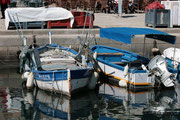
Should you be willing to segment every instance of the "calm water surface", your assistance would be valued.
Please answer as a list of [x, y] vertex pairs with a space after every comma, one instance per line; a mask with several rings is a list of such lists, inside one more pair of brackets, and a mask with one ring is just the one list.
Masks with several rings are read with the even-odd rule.
[[108, 84], [104, 84], [99, 87], [98, 91], [79, 93], [70, 99], [65, 96], [61, 95], [52, 95], [51, 93], [40, 90], [35, 89], [32, 91], [28, 91], [22, 87], [22, 82], [21, 75], [17, 73], [17, 67], [10, 64], [1, 66], [0, 71], [0, 120], [49, 120], [60, 119], [77, 120], [75, 119], [84, 120], [103, 120], [136, 119], [153, 120], [157, 119], [168, 120], [176, 120], [180, 119], [180, 85], [178, 84], [174, 89], [157, 91], [153, 90], [149, 91], [132, 92], [125, 89], [107, 85]]

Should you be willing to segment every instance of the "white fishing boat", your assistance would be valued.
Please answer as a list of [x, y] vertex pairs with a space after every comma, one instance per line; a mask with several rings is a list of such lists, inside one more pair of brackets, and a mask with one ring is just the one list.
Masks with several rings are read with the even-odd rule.
[[[106, 46], [96, 45], [91, 48], [97, 61], [99, 66], [98, 70], [106, 75], [110, 78], [107, 82], [111, 83], [115, 85], [134, 89], [135, 88], [143, 89], [146, 88], [156, 87], [160, 85], [161, 84], [166, 87], [172, 87], [175, 85], [174, 82], [175, 77], [177, 73], [177, 70], [167, 67], [166, 63], [165, 63], [161, 65], [160, 63], [164, 61], [155, 61], [153, 62], [146, 58], [132, 52], [120, 49], [110, 47]], [[148, 38], [154, 38], [168, 43], [175, 44], [176, 39], [175, 38], [175, 37], [163, 32], [151, 29], [145, 28], [101, 28], [100, 31], [100, 37], [114, 40], [127, 44], [131, 44], [134, 39], [135, 35], [144, 35]], [[146, 66], [151, 66], [151, 69]], [[156, 70], [157, 66], [159, 71]], [[145, 38], [144, 41], [145, 43]]]
[[[74, 51], [73, 49], [61, 46], [54, 44], [52, 44], [51, 36], [51, 32], [48, 33], [49, 39], [49, 44], [45, 45], [41, 47], [37, 48], [33, 45], [30, 47], [28, 47], [26, 42], [26, 38], [23, 33], [23, 31], [19, 32], [19, 28], [21, 29], [20, 21], [21, 22], [22, 22], [18, 15], [17, 14], [11, 17], [13, 22], [14, 22], [16, 28], [19, 36], [22, 39], [23, 43], [23, 48], [19, 56], [20, 60], [20, 66], [19, 64], [20, 69], [20, 73], [22, 73], [23, 78], [27, 79], [26, 87], [30, 89], [34, 86], [35, 86], [41, 89], [64, 94], [68, 96], [70, 96], [74, 93], [78, 91], [84, 89], [89, 90], [95, 89], [96, 84], [98, 76], [98, 73], [93, 70], [93, 66], [91, 62], [88, 58], [89, 53], [88, 51], [89, 47], [88, 45], [91, 39], [89, 40], [85, 39], [85, 41], [84, 42], [81, 38], [79, 52]], [[91, 14], [90, 17], [92, 16]]]
[[[22, 76], [27, 79], [26, 87], [30, 89], [34, 86], [35, 86], [41, 89], [64, 94], [68, 96], [71, 96], [72, 94], [81, 90], [91, 90], [95, 89], [98, 77], [98, 73], [94, 71], [93, 66], [93, 65], [89, 59], [88, 61], [88, 54], [89, 56], [88, 47], [88, 39], [86, 42], [82, 41], [80, 41], [81, 46], [80, 44], [79, 52], [77, 52], [73, 49], [57, 45], [58, 44], [52, 44], [51, 41], [51, 34], [49, 33], [49, 44], [43, 46], [38, 48], [28, 48], [26, 44], [26, 39], [24, 39], [24, 46], [19, 56], [20, 60], [20, 71], [23, 75]], [[82, 40], [79, 36], [78, 39]]]
[[94, 74], [93, 67], [91, 63], [87, 63], [84, 55], [80, 56], [81, 61], [79, 61], [75, 58], [78, 54], [77, 52], [72, 49], [61, 46], [59, 46], [55, 44], [49, 44], [36, 49], [38, 48], [30, 49], [26, 54], [26, 56], [30, 56], [28, 60], [28, 58], [23, 59], [26, 61], [20, 63], [30, 63], [22, 65], [25, 66], [30, 70], [26, 69], [25, 73], [29, 73], [26, 86], [30, 88], [34, 85], [41, 89], [46, 90], [52, 91], [57, 93], [61, 93], [70, 96], [74, 93], [84, 88], [85, 89], [95, 89], [96, 84], [97, 80], [97, 76], [93, 76], [98, 73]]

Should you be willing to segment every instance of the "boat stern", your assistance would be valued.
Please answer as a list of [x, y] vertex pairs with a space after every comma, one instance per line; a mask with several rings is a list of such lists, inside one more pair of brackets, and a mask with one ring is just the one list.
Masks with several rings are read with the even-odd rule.
[[139, 72], [137, 73], [132, 73], [129, 80], [128, 81], [128, 87], [131, 89], [149, 89], [153, 87], [154, 87], [154, 80], [152, 79], [155, 79], [151, 76], [149, 76], [148, 72]]

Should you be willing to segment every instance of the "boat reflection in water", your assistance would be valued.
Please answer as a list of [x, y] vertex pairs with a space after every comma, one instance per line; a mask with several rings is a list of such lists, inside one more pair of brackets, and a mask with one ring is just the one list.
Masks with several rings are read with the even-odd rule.
[[118, 119], [152, 119], [152, 118], [156, 119], [163, 118], [170, 119], [175, 118], [175, 119], [180, 117], [179, 113], [180, 111], [177, 96], [175, 89], [164, 90], [160, 91], [153, 90], [147, 91], [143, 91], [135, 92], [127, 91], [127, 89], [117, 87], [106, 84], [104, 84], [100, 87], [99, 94], [101, 98], [100, 117], [102, 119], [107, 119], [111, 118]]
[[27, 118], [31, 115], [31, 119], [53, 118], [64, 119], [69, 119], [67, 120], [73, 119], [77, 119], [79, 118], [84, 119], [82, 118], [87, 119], [87, 118], [92, 119], [92, 116], [93, 114], [91, 110], [95, 105], [97, 101], [97, 97], [95, 93], [93, 91], [91, 92], [84, 93], [81, 95], [74, 96], [71, 98], [68, 97], [63, 95], [58, 94], [56, 95], [49, 92], [44, 91], [39, 89], [39, 90], [32, 92], [34, 93], [27, 92], [25, 97], [27, 101], [23, 103], [24, 105], [23, 113], [27, 113], [29, 114], [24, 114], [24, 117]]
[[180, 108], [179, 103], [177, 98], [177, 94], [175, 89], [166, 90], [158, 91], [154, 90], [146, 91], [139, 91], [137, 92], [127, 91], [127, 89], [109, 85], [110, 84], [103, 84], [99, 87], [98, 94], [92, 91], [93, 92], [85, 92], [81, 94], [76, 95], [71, 98], [59, 94], [57, 95], [52, 95], [51, 93], [40, 90], [31, 92], [24, 92], [25, 101], [22, 104], [22, 115], [27, 119], [40, 119], [47, 118], [52, 119], [50, 118], [67, 119], [82, 119], [86, 120], [88, 119], [99, 120], [114, 119], [112, 120], [121, 119], [158, 119], [162, 118], [171, 119], [176, 119], [180, 117], [179, 112]]
[[155, 118], [153, 119], [157, 118], [170, 119], [172, 120], [173, 119], [179, 119], [180, 117], [180, 107], [178, 103], [179, 103], [177, 94], [175, 90], [166, 90], [162, 91], [158, 91], [156, 92], [153, 100], [151, 101], [150, 101], [149, 105], [143, 112], [145, 118]]

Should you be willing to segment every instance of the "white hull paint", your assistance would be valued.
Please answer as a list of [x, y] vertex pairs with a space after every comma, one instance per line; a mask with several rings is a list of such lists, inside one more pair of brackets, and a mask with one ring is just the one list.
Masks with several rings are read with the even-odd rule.
[[79, 89], [87, 86], [89, 82], [89, 78], [84, 78], [80, 79], [71, 79], [71, 92], [72, 92]]
[[177, 64], [177, 66], [180, 62], [180, 56], [179, 52], [180, 54], [180, 49], [178, 48], [173, 48], [172, 47], [165, 49], [163, 52], [163, 56], [165, 56], [167, 58], [171, 59], [174, 63], [172, 64]]
[[89, 82], [89, 78], [84, 78], [80, 79], [70, 79], [70, 83], [69, 80], [64, 80], [56, 81], [52, 82], [54, 81], [47, 81], [49, 82], [38, 80], [35, 81], [35, 86], [37, 81], [37, 86], [41, 89], [55, 92], [60, 93], [62, 93], [66, 95], [71, 96], [71, 93], [79, 89], [83, 88], [87, 86]]
[[26, 86], [29, 90], [30, 89], [33, 87], [34, 77], [32, 72], [31, 72], [27, 79]]
[[110, 66], [98, 61], [98, 63], [101, 68], [101, 71], [102, 69], [104, 73], [115, 78], [115, 79], [124, 80], [128, 83], [132, 85], [148, 85], [152, 86], [153, 85], [152, 78], [150, 77], [148, 77], [148, 73], [128, 73], [125, 77], [124, 75], [124, 71], [118, 69]]

